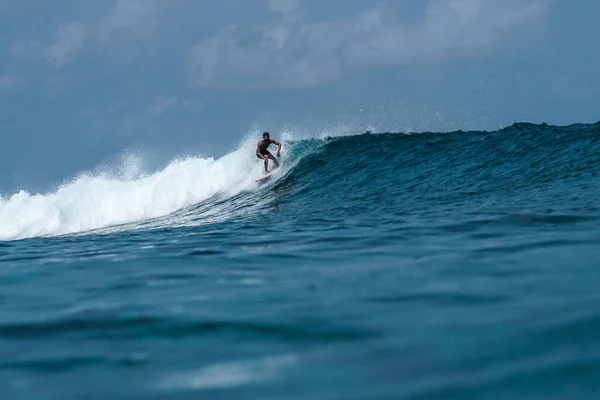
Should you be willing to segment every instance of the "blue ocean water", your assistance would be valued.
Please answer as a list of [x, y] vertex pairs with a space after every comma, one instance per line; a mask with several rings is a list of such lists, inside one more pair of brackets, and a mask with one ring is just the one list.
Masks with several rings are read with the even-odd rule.
[[253, 154], [254, 138], [219, 160], [196, 158], [176, 160], [157, 172], [143, 173], [133, 161], [120, 170], [83, 174], [47, 194], [18, 193], [2, 196], [0, 206], [0, 399], [230, 399], [591, 399], [600, 394], [600, 124], [561, 127], [520, 123], [496, 132], [390, 133], [284, 140], [283, 167], [263, 184], [255, 183], [262, 166]]

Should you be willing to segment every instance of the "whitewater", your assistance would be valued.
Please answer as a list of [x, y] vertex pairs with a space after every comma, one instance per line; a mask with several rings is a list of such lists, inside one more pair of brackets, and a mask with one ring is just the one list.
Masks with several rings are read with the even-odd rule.
[[[135, 223], [166, 216], [174, 212], [198, 203], [217, 194], [232, 196], [243, 191], [256, 190], [261, 186], [254, 181], [263, 174], [263, 163], [255, 157], [256, 140], [248, 135], [238, 148], [218, 159], [197, 157], [188, 157], [174, 160], [161, 170], [146, 174], [139, 169], [142, 161], [135, 157], [126, 157], [116, 172], [83, 173], [74, 179], [60, 185], [55, 191], [44, 194], [32, 194], [24, 190], [10, 196], [0, 197], [0, 240], [11, 240], [43, 236], [81, 233], [114, 226]], [[275, 181], [291, 167], [285, 164], [286, 148], [282, 152], [283, 169], [273, 177]]]

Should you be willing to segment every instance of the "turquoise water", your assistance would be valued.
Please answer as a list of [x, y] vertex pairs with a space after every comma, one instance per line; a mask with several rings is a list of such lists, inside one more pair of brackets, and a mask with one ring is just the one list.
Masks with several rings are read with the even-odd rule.
[[185, 159], [148, 175], [80, 177], [47, 194], [4, 194], [0, 205], [0, 399], [194, 399], [198, 398], [325, 399], [590, 399], [600, 394], [600, 289], [600, 124], [562, 127], [518, 123], [501, 131], [406, 134], [371, 134], [284, 142], [284, 168], [263, 184], [253, 183], [262, 166], [244, 147], [221, 160]]

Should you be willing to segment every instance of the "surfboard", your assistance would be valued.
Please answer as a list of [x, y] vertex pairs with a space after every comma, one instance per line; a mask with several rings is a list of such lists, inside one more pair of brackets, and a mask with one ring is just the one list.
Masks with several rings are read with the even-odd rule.
[[273, 169], [266, 174], [259, 178], [254, 181], [257, 182], [263, 181], [271, 177], [272, 174], [276, 172], [279, 168], [280, 167], [277, 167]]
[[255, 182], [258, 182], [263, 181], [271, 177], [271, 176], [273, 172], [274, 171], [271, 171], [261, 177], [255, 180]]

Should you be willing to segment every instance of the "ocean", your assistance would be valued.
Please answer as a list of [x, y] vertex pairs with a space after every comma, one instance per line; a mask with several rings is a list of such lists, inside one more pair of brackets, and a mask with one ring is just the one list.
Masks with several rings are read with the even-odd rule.
[[146, 171], [134, 157], [118, 168], [78, 174], [47, 193], [3, 193], [0, 202], [0, 399], [19, 399], [590, 399], [600, 396], [600, 132], [600, 123], [556, 126], [519, 123], [494, 132], [404, 133], [364, 133], [297, 138], [290, 134], [283, 137], [282, 167], [263, 183], [255, 183], [263, 166], [253, 153], [260, 134], [245, 138], [237, 149], [220, 158], [179, 158], [156, 170]]

